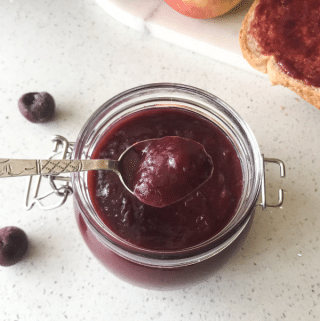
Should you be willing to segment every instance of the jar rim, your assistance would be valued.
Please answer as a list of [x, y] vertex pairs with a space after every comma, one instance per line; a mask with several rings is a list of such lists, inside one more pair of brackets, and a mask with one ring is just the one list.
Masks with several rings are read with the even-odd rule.
[[[116, 95], [100, 106], [87, 121], [82, 128], [77, 138], [74, 148], [73, 155], [74, 159], [79, 159], [83, 157], [83, 151], [86, 143], [96, 131], [97, 124], [101, 121], [102, 116], [112, 112], [117, 116], [117, 108], [121, 106], [125, 108], [132, 105], [132, 101], [141, 101], [147, 96], [157, 95], [154, 99], [159, 96], [163, 97], [169, 95], [176, 97], [178, 102], [179, 96], [184, 95], [192, 100], [201, 99], [201, 104], [197, 107], [208, 109], [205, 111], [220, 117], [222, 122], [229, 122], [228, 118], [232, 118], [237, 127], [235, 134], [244, 136], [248, 140], [250, 156], [245, 155], [251, 158], [253, 165], [254, 174], [250, 180], [250, 191], [242, 195], [242, 202], [241, 206], [245, 205], [244, 212], [240, 220], [235, 224], [228, 229], [224, 229], [207, 241], [196, 246], [182, 250], [166, 251], [150, 250], [136, 246], [120, 238], [103, 224], [97, 220], [93, 212], [92, 214], [93, 207], [88, 206], [88, 202], [84, 201], [83, 177], [84, 173], [75, 173], [71, 175], [72, 185], [74, 189], [74, 197], [89, 227], [92, 228], [99, 238], [118, 254], [134, 261], [138, 258], [139, 262], [148, 265], [164, 265], [169, 267], [184, 264], [190, 264], [216, 254], [226, 247], [234, 237], [240, 233], [244, 228], [252, 214], [259, 196], [261, 185], [263, 168], [261, 155], [258, 144], [253, 133], [248, 125], [237, 112], [218, 97], [206, 91], [187, 85], [172, 83], [153, 83], [132, 88]], [[137, 257], [132, 258], [135, 253]], [[182, 105], [187, 102], [183, 101]]]

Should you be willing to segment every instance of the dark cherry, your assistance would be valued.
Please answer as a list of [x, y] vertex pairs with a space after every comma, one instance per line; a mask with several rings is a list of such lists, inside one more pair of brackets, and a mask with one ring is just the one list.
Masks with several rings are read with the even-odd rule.
[[0, 229], [0, 266], [10, 266], [20, 261], [27, 251], [28, 247], [28, 241], [26, 233], [21, 229], [17, 227], [12, 226], [8, 226]]
[[53, 98], [49, 93], [45, 92], [38, 93], [38, 92], [25, 93], [27, 94], [22, 95], [18, 102], [18, 106], [20, 111], [25, 118], [32, 122], [36, 123], [40, 123], [47, 122], [52, 119], [55, 111], [55, 102]]

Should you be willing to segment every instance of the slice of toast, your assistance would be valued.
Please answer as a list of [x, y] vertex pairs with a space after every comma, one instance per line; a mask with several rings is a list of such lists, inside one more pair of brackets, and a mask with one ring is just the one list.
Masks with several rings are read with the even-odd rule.
[[250, 23], [255, 19], [255, 10], [260, 0], [255, 0], [253, 4], [246, 15], [241, 28], [239, 38], [240, 45], [244, 58], [248, 61], [251, 66], [260, 71], [267, 74], [272, 85], [282, 85], [290, 89], [298, 94], [302, 98], [319, 109], [320, 109], [320, 88], [306, 84], [303, 80], [296, 79], [291, 77], [281, 69], [276, 60], [274, 55], [267, 56], [262, 54], [258, 43], [248, 31], [250, 27]]

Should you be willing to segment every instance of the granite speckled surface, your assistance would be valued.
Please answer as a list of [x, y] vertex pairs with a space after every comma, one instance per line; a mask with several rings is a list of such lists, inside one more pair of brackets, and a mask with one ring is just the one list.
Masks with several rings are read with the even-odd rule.
[[[0, 113], [1, 157], [18, 158], [45, 158], [51, 150], [51, 135], [60, 134], [73, 141], [89, 116], [104, 102], [121, 91], [140, 85], [155, 82], [176, 82], [196, 86], [217, 95], [238, 111], [251, 127], [265, 156], [281, 158], [286, 163], [287, 175], [285, 180], [280, 179], [276, 170], [270, 167], [268, 185], [271, 199], [280, 186], [285, 189], [285, 201], [281, 209], [257, 210], [249, 236], [238, 253], [209, 280], [194, 286], [172, 291], [147, 290], [124, 283], [106, 271], [93, 257], [81, 239], [74, 219], [71, 198], [62, 208], [44, 212], [37, 208], [27, 212], [22, 208], [26, 181], [23, 177], [0, 180], [1, 197], [1, 226], [14, 225], [24, 228], [30, 239], [30, 249], [24, 260], [10, 268], [0, 267], [0, 299], [1, 321], [26, 320], [218, 320], [320, 320], [320, 222], [319, 218], [320, 148], [320, 112], [286, 88], [270, 86], [268, 80], [156, 39], [149, 34], [135, 31], [121, 24], [106, 13], [93, 0], [47, 1], [5, 0], [0, 4]], [[47, 124], [31, 124], [20, 115], [17, 106], [18, 97], [27, 91], [48, 91], [56, 98], [57, 114], [55, 120]]]

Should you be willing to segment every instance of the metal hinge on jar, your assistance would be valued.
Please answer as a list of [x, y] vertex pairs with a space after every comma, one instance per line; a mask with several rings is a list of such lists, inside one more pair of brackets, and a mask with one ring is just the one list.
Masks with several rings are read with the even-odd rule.
[[284, 192], [283, 189], [279, 189], [279, 192], [278, 199], [277, 203], [271, 204], [267, 202], [266, 197], [266, 187], [265, 180], [266, 182], [265, 175], [265, 164], [268, 163], [272, 163], [277, 164], [280, 168], [280, 177], [283, 178], [285, 177], [285, 166], [283, 162], [281, 160], [273, 158], [265, 158], [263, 154], [262, 153], [262, 158], [263, 170], [262, 174], [261, 195], [261, 203], [256, 204], [262, 207], [263, 211], [264, 210], [268, 207], [280, 207], [283, 203], [284, 196]]
[[[70, 185], [70, 176], [64, 176], [60, 174], [58, 175], [48, 175], [30, 176], [28, 182], [25, 199], [25, 207], [28, 211], [36, 204], [43, 210], [51, 210], [59, 207], [63, 205], [66, 201], [69, 195], [73, 193], [72, 187]], [[54, 143], [53, 152], [48, 159], [70, 159], [72, 154], [74, 143], [70, 142], [62, 136], [57, 135], [51, 138]], [[47, 180], [48, 190], [43, 193], [40, 189], [41, 186], [44, 187], [44, 179]], [[50, 198], [50, 201], [48, 205], [44, 204], [45, 199], [47, 202]], [[34, 190], [33, 195], [31, 195], [32, 189]], [[55, 198], [54, 202], [51, 201]]]
[[[70, 185], [70, 176], [64, 176], [60, 174], [58, 175], [48, 175], [30, 176], [28, 182], [25, 200], [25, 207], [28, 211], [36, 204], [43, 210], [49, 210], [57, 208], [63, 205], [66, 201], [69, 195], [73, 193], [72, 187]], [[278, 164], [280, 168], [280, 176], [285, 178], [285, 165], [281, 160], [273, 158], [265, 158], [262, 153], [263, 167], [261, 190], [261, 203], [257, 203], [256, 206], [261, 206], [264, 211], [268, 207], [279, 207], [283, 204], [284, 194], [283, 190], [279, 188], [278, 202], [273, 204], [268, 203], [266, 199], [265, 172], [265, 163], [271, 163]], [[53, 152], [49, 159], [70, 159], [72, 154], [74, 143], [69, 141], [62, 136], [56, 135], [51, 139], [54, 143]], [[39, 192], [44, 179], [48, 180], [49, 190], [45, 192]], [[53, 197], [51, 196], [56, 196], [57, 200], [49, 205], [44, 205], [43, 201]], [[31, 191], [34, 186], [34, 192], [31, 196]], [[34, 179], [36, 179], [36, 183], [34, 184]]]

